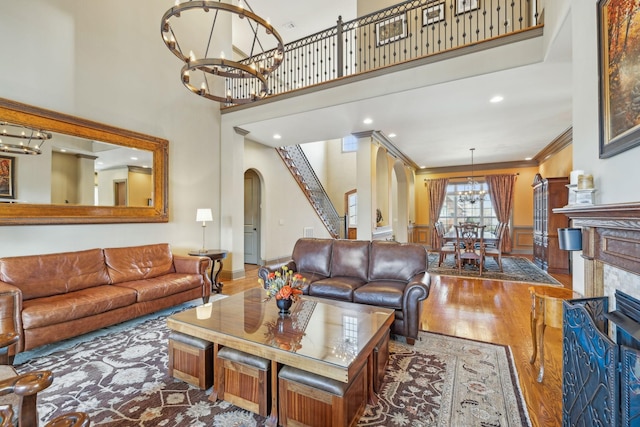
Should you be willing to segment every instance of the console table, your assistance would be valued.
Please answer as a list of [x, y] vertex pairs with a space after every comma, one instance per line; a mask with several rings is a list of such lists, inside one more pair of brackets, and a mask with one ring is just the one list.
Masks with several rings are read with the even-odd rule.
[[[192, 251], [187, 254], [193, 256], [201, 256], [210, 258], [213, 262], [211, 269], [211, 273], [212, 290], [220, 294], [224, 283], [218, 282], [218, 277], [223, 267], [223, 259], [225, 259], [227, 255], [228, 251], [219, 249], [209, 249], [205, 251]], [[218, 264], [218, 268], [216, 270], [216, 263]], [[215, 270], [215, 276], [213, 275]]]

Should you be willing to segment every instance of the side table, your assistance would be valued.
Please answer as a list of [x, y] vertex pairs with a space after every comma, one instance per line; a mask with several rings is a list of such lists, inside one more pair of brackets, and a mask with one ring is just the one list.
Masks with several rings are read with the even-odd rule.
[[563, 300], [583, 297], [578, 293], [566, 288], [550, 286], [533, 286], [529, 288], [532, 301], [531, 310], [531, 328], [533, 351], [530, 361], [532, 365], [536, 360], [538, 351], [540, 366], [537, 382], [542, 382], [544, 374], [544, 335], [546, 327], [562, 328], [563, 324]]
[[[228, 251], [219, 249], [207, 249], [205, 252], [198, 250], [189, 252], [188, 255], [193, 256], [202, 256], [210, 258], [213, 262], [211, 269], [211, 273], [212, 291], [219, 293], [221, 292], [224, 283], [218, 282], [218, 277], [223, 267], [223, 259], [225, 259], [227, 255]], [[216, 270], [216, 263], [218, 264], [218, 268]], [[215, 276], [213, 275], [215, 270]]]

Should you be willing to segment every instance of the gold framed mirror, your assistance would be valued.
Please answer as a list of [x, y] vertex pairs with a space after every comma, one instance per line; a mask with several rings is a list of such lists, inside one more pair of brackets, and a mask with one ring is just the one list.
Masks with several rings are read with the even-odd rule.
[[[50, 132], [53, 136], [42, 144], [42, 155], [28, 155], [3, 152], [0, 142], [0, 155], [12, 169], [3, 172], [10, 181], [3, 183], [7, 197], [3, 198], [0, 190], [0, 225], [113, 223], [168, 222], [168, 144], [167, 140], [0, 98], [0, 122]], [[75, 189], [70, 193], [53, 187], [70, 186], [60, 184], [56, 174], [78, 169], [75, 175], [81, 175], [84, 189]], [[129, 156], [125, 163], [117, 166], [100, 166], [115, 153]], [[123, 190], [122, 182], [127, 180], [127, 175], [131, 181], [143, 181], [144, 192], [137, 187], [132, 190]], [[101, 191], [101, 175], [108, 175], [110, 180]], [[124, 170], [124, 178], [113, 173], [117, 169]], [[149, 164], [132, 164], [139, 157]], [[78, 165], [69, 166], [69, 160], [60, 160], [69, 157]], [[62, 143], [71, 146], [70, 154]], [[135, 157], [129, 155], [134, 151], [141, 155]], [[0, 128], [0, 140], [4, 139]], [[85, 196], [75, 194], [84, 192]]]

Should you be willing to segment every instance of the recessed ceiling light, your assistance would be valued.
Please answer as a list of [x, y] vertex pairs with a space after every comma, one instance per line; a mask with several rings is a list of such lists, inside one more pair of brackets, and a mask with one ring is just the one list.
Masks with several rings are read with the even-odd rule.
[[420, 166], [421, 169], [424, 169], [428, 166], [423, 165]]
[[275, 134], [273, 135], [273, 139], [274, 139], [278, 140], [282, 138], [280, 134]]
[[132, 157], [129, 159], [136, 161], [134, 160], [138, 160], [138, 158], [136, 157]]
[[63, 148], [64, 149], [60, 149], [61, 152], [66, 152], [67, 150]]
[[395, 138], [396, 136], [396, 134], [394, 133], [390, 133], [389, 136], [391, 138]]
[[491, 103], [498, 103], [503, 101], [505, 99], [500, 95], [494, 95], [490, 100]]
[[528, 161], [532, 160], [532, 157], [526, 157], [525, 160]]
[[374, 121], [370, 118], [365, 118], [363, 121], [364, 124], [370, 124]]

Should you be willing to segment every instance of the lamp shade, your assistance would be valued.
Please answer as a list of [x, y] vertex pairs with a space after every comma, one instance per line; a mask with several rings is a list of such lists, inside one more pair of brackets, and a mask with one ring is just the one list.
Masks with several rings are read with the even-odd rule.
[[582, 250], [582, 230], [579, 228], [558, 228], [559, 249], [564, 250], [573, 251]]
[[213, 221], [212, 214], [212, 210], [207, 208], [199, 208], [201, 209], [197, 209], [196, 220], [196, 221], [201, 222], [209, 222]]

